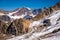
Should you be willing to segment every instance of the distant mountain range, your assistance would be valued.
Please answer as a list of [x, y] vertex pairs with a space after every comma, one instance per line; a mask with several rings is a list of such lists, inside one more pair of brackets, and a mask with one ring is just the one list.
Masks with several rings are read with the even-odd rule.
[[[48, 8], [44, 8], [44, 9], [42, 9], [40, 8], [40, 9], [35, 9], [33, 10], [30, 8], [29, 7], [22, 7], [22, 8], [18, 8], [10, 12], [9, 11], [5, 11], [5, 10], [0, 10], [0, 14], [1, 16], [4, 15], [10, 17], [11, 19], [19, 19], [19, 18], [25, 18], [26, 19], [25, 17], [28, 15], [29, 17], [28, 18], [33, 17], [34, 19], [40, 19], [41, 17], [40, 17], [41, 15], [44, 15], [45, 12], [45, 15], [48, 15], [53, 12], [54, 10], [59, 10], [60, 9], [60, 3], [57, 3], [56, 5], [53, 6]], [[42, 16], [42, 18], [44, 17]], [[38, 16], [40, 16], [38, 17]]]
[[[34, 10], [31, 9], [27, 7], [18, 8], [10, 12], [9, 12], [10, 11], [0, 10], [0, 14], [2, 17], [4, 15], [10, 17], [11, 19], [19, 19], [19, 18], [25, 18], [26, 19], [26, 17], [28, 17], [28, 20], [30, 17], [33, 17], [36, 16], [37, 14], [40, 14], [42, 12], [42, 9], [34, 9]], [[27, 16], [27, 15], [29, 15]], [[28, 16], [29, 16], [29, 17]]]

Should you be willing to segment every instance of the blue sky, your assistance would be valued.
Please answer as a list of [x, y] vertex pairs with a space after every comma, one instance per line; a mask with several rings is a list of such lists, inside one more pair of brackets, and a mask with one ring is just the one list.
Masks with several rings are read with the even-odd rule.
[[17, 8], [25, 7], [29, 7], [33, 9], [36, 8], [40, 8], [49, 7], [57, 3], [58, 2], [60, 2], [60, 0], [0, 0], [0, 9], [9, 10], [13, 10]]

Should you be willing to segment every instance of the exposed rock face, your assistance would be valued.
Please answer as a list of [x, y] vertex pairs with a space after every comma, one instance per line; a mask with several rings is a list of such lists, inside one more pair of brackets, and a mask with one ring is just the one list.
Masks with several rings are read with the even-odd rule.
[[28, 20], [21, 19], [17, 19], [15, 20], [11, 23], [7, 29], [7, 32], [11, 34], [17, 35], [27, 33], [30, 31], [30, 26], [29, 28], [30, 21]]
[[[7, 20], [4, 20], [0, 19], [0, 33], [7, 34], [18, 35], [27, 33], [31, 31], [31, 30], [29, 26], [31, 22], [30, 20], [22, 19], [17, 19], [12, 22], [6, 22], [8, 23], [4, 22]], [[8, 19], [7, 21], [9, 21]]]
[[9, 25], [9, 23], [6, 23], [1, 20], [0, 21], [0, 33], [2, 33], [6, 34], [7, 31], [6, 31]]
[[3, 23], [0, 19], [0, 34], [2, 31], [2, 23]]
[[2, 10], [0, 10], [0, 14], [8, 14], [8, 11]]
[[28, 9], [23, 7], [23, 8], [16, 10], [18, 11], [14, 13], [13, 16], [15, 15], [19, 16], [24, 14], [25, 16], [27, 14], [28, 15], [32, 14], [32, 11]]
[[35, 15], [40, 14], [42, 11], [42, 9], [35, 9], [31, 12]]
[[33, 20], [37, 20], [35, 21], [42, 19], [46, 16], [44, 12], [42, 13], [41, 13], [37, 15], [33, 18]]
[[53, 11], [55, 11], [60, 10], [60, 2], [55, 5], [51, 7], [44, 9], [40, 14], [36, 15], [33, 19], [36, 20], [42, 19], [47, 16], [51, 15]]
[[50, 26], [51, 25], [50, 20], [51, 19], [45, 19], [43, 22], [44, 26]]
[[42, 19], [50, 14], [50, 10], [49, 12], [50, 9], [45, 9], [44, 11], [34, 17], [33, 19], [36, 20]]
[[2, 27], [2, 32], [3, 34], [7, 34], [7, 28], [9, 27], [10, 23], [4, 23]]
[[7, 33], [11, 34], [16, 35], [16, 30], [14, 26], [13, 27], [13, 23], [11, 23], [7, 29], [7, 31], [6, 29]]
[[28, 15], [27, 15], [23, 18], [25, 19], [32, 20], [33, 17]]
[[11, 22], [11, 21], [10, 17], [6, 15], [2, 15], [1, 17], [0, 15], [0, 19], [4, 21], [5, 22]]
[[55, 5], [51, 7], [55, 10], [60, 10], [60, 3], [59, 1], [56, 5]]

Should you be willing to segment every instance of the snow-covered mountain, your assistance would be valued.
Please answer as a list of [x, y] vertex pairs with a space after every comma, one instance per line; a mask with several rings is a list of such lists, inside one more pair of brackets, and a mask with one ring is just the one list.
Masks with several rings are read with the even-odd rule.
[[10, 17], [11, 19], [16, 20], [14, 19], [26, 18], [24, 17], [28, 15], [34, 17], [36, 16], [34, 14], [33, 16], [32, 10], [28, 7], [21, 7], [23, 8], [18, 8], [10, 12], [6, 12], [3, 10], [0, 11], [0, 12], [1, 17], [2, 15], [6, 15]]
[[12, 16], [16, 16], [15, 15], [19, 16], [24, 14], [25, 15], [29, 14], [27, 15], [32, 14], [32, 12], [30, 8], [28, 8], [22, 7], [24, 8], [20, 8], [12, 12], [13, 13]]
[[[60, 3], [57, 3], [56, 5], [53, 6], [42, 10], [42, 12], [40, 12], [41, 10], [39, 9], [39, 10], [34, 10], [32, 11], [33, 10], [27, 7], [25, 8], [24, 6], [23, 8], [19, 8], [13, 11], [8, 13], [8, 14], [4, 14], [2, 13], [0, 14], [1, 17], [0, 17], [0, 23], [1, 25], [0, 25], [1, 27], [0, 27], [0, 30], [2, 34], [1, 35], [3, 35], [4, 38], [6, 38], [7, 40], [50, 40], [51, 39], [51, 40], [59, 40], [60, 39]], [[13, 20], [12, 22], [9, 22], [7, 24], [3, 22], [2, 24], [2, 20], [4, 21], [5, 20], [5, 21], [8, 21], [8, 20]], [[6, 36], [12, 35], [12, 36], [10, 36], [10, 38], [7, 39]], [[52, 39], [52, 36], [53, 38], [57, 38], [57, 39]], [[37, 13], [36, 15], [34, 15], [35, 13]], [[7, 15], [6, 17], [5, 15]], [[28, 18], [29, 20], [27, 20]], [[30, 19], [32, 19], [31, 21]], [[17, 37], [16, 35], [18, 35]], [[9, 35], [6, 35], [9, 34]], [[7, 18], [8, 17], [8, 19]], [[11, 37], [13, 37], [11, 38]], [[39, 13], [38, 13], [39, 12]], [[34, 13], [34, 14], [33, 13]], [[3, 16], [4, 15], [4, 16]], [[5, 18], [6, 18], [6, 19]], [[7, 19], [7, 20], [6, 20]], [[14, 19], [14, 20], [13, 20]], [[3, 23], [4, 23], [4, 24]], [[15, 35], [15, 36], [14, 36]], [[58, 36], [59, 35], [59, 36]], [[51, 38], [50, 38], [51, 37]]]
[[[52, 13], [54, 10], [59, 10], [60, 9], [59, 7], [60, 7], [59, 5], [60, 3], [57, 3], [56, 5], [53, 6], [45, 9], [34, 9], [33, 11], [31, 8], [27, 7], [18, 8], [10, 12], [9, 11], [5, 11], [5, 10], [0, 10], [0, 15], [8, 15], [10, 18], [12, 18], [12, 19], [19, 19], [19, 18], [23, 18], [24, 16], [29, 15], [36, 18], [38, 17], [35, 17], [37, 15], [41, 14], [41, 13], [46, 13], [47, 16], [48, 14]], [[43, 15], [43, 14], [42, 14]], [[39, 17], [38, 18], [39, 18]]]
[[[48, 10], [48, 12], [46, 10], [45, 13], [43, 12], [43, 14], [36, 15], [37, 18], [37, 20], [32, 21], [29, 26], [32, 29], [31, 32], [25, 34], [20, 36], [16, 36], [16, 37], [14, 36], [13, 38], [7, 40], [59, 40], [60, 39], [60, 9], [58, 9], [58, 7], [55, 7], [56, 8], [52, 7], [53, 11], [51, 12]], [[38, 19], [38, 17], [40, 18]], [[47, 13], [49, 13], [47, 14]], [[44, 16], [43, 15], [44, 14]], [[59, 4], [59, 3], [58, 3]], [[37, 16], [38, 16], [38, 17]], [[43, 17], [42, 16], [43, 16]], [[34, 19], [35, 19], [35, 18]]]
[[12, 12], [8, 14], [9, 17], [15, 19], [23, 18], [28, 15], [34, 17], [35, 15], [34, 16], [31, 9], [27, 7], [22, 7], [24, 8], [19, 8]]
[[[58, 31], [58, 29], [60, 29], [60, 10], [54, 11], [51, 16], [49, 16], [48, 17], [46, 16], [45, 18], [37, 21], [34, 21], [30, 24], [30, 26], [32, 28], [32, 31], [30, 33], [28, 33], [21, 36], [13, 37], [14, 38], [8, 39], [8, 40], [38, 40], [39, 39], [39, 40], [44, 40], [41, 37], [44, 37], [44, 35], [48, 35], [49, 36], [49, 35], [52, 35], [50, 33], [54, 34], [53, 32], [54, 32], [55, 30]], [[48, 26], [44, 26], [44, 23], [43, 22], [45, 19], [47, 20], [48, 19], [50, 20], [51, 25]], [[41, 29], [40, 27], [44, 27]], [[39, 30], [41, 30], [40, 32]], [[40, 28], [38, 29], [38, 28]], [[38, 30], [36, 31], [36, 30]], [[55, 38], [57, 38], [55, 37]], [[59, 40], [59, 38], [58, 39]], [[60, 31], [60, 30], [59, 30]], [[38, 32], [37, 32], [38, 31]], [[60, 34], [60, 33], [59, 33]], [[48, 35], [49, 34], [49, 35]], [[54, 35], [55, 36], [55, 35]], [[54, 38], [54, 37], [53, 37]], [[48, 40], [49, 40], [49, 39]]]

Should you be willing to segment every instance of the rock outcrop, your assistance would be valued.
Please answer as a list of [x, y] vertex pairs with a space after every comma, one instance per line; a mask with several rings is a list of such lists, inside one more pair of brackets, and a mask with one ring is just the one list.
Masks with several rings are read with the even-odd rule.
[[21, 19], [17, 19], [15, 20], [11, 23], [7, 29], [7, 32], [11, 34], [18, 35], [19, 34], [23, 34], [27, 33], [31, 30], [29, 26], [31, 22], [28, 20]]

